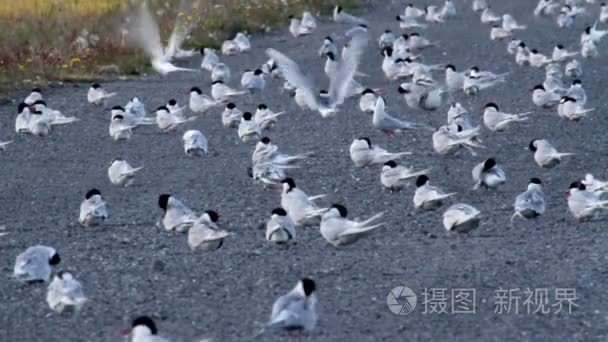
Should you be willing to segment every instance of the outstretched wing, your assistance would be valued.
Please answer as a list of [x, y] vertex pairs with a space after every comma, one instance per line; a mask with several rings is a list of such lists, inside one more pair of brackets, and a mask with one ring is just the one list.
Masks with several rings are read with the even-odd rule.
[[147, 55], [153, 60], [165, 60], [165, 55], [161, 41], [158, 24], [152, 14], [146, 1], [144, 1], [141, 6], [136, 18], [135, 18], [132, 29], [134, 43], [140, 48], [144, 50]]
[[266, 50], [266, 54], [275, 61], [275, 62], [279, 67], [285, 78], [289, 83], [304, 92], [307, 104], [314, 109], [318, 108], [317, 96], [314, 83], [307, 77], [303, 74], [296, 62], [295, 62], [282, 53], [274, 49], [271, 48]]
[[352, 37], [349, 43], [346, 51], [335, 73], [332, 74], [330, 78], [330, 85], [329, 89], [330, 105], [334, 104], [339, 105], [343, 103], [351, 83], [356, 73], [363, 53], [368, 43], [368, 36], [366, 32], [357, 32]]

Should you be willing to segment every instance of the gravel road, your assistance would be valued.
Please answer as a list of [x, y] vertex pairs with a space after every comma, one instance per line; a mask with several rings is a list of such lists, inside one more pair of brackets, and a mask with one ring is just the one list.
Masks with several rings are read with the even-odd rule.
[[[440, 158], [432, 149], [430, 132], [408, 132], [391, 140], [373, 128], [369, 117], [359, 111], [355, 101], [348, 101], [336, 118], [322, 120], [318, 114], [298, 110], [293, 100], [277, 93], [281, 83], [272, 80], [264, 93], [237, 99], [238, 107], [252, 111], [261, 102], [276, 111], [289, 111], [269, 135], [286, 153], [313, 152], [317, 154], [292, 174], [300, 187], [310, 194], [330, 194], [322, 203], [344, 203], [352, 217], [367, 217], [384, 210], [387, 226], [353, 245], [337, 249], [326, 243], [315, 226], [299, 229], [296, 243], [280, 249], [267, 243], [259, 226], [280, 202], [280, 194], [254, 185], [246, 172], [253, 146], [240, 142], [235, 131], [222, 128], [218, 108], [174, 134], [161, 134], [156, 126], [138, 129], [128, 143], [113, 143], [108, 135], [109, 108], [93, 108], [86, 103], [87, 83], [44, 89], [48, 105], [82, 119], [76, 124], [57, 128], [48, 139], [12, 135], [17, 103], [0, 106], [0, 138], [17, 140], [0, 157], [2, 224], [9, 234], [0, 238], [0, 304], [0, 341], [121, 341], [117, 331], [141, 313], [154, 317], [162, 335], [177, 341], [196, 341], [205, 336], [220, 341], [265, 340], [334, 341], [593, 341], [605, 339], [608, 295], [603, 286], [608, 280], [606, 219], [578, 225], [568, 213], [564, 192], [571, 181], [589, 172], [606, 179], [607, 134], [608, 120], [602, 94], [608, 67], [605, 51], [599, 59], [584, 62], [585, 73], [582, 80], [595, 113], [577, 123], [560, 120], [554, 110], [537, 110], [529, 122], [513, 126], [503, 133], [484, 132], [483, 141], [488, 147], [478, 158], [467, 154]], [[423, 31], [424, 36], [442, 42], [440, 47], [423, 54], [427, 63], [451, 63], [462, 69], [475, 65], [487, 71], [510, 72], [509, 83], [470, 97], [456, 97], [480, 122], [482, 105], [492, 100], [508, 113], [534, 110], [528, 90], [543, 80], [543, 71], [517, 67], [504, 44], [489, 40], [489, 27], [483, 26], [464, 0], [455, 0], [459, 17]], [[416, 212], [412, 206], [413, 186], [398, 193], [383, 192], [379, 180], [380, 168], [355, 169], [348, 155], [349, 144], [358, 136], [369, 136], [372, 141], [393, 151], [414, 151], [404, 162], [418, 168], [432, 167], [431, 180], [445, 189], [459, 193], [454, 200], [471, 204], [483, 212], [482, 226], [468, 235], [447, 234], [441, 224], [441, 212]], [[45, 301], [46, 285], [23, 285], [10, 278], [15, 257], [29, 245], [53, 245], [63, 257], [61, 268], [73, 271], [91, 300], [76, 317], [52, 313]], [[208, 255], [190, 252], [184, 235], [168, 233], [156, 226], [160, 213], [156, 196], [170, 192], [197, 211], [213, 209], [220, 213], [222, 227], [234, 232], [221, 249]], [[236, 74], [265, 62], [265, 48], [273, 47], [291, 56], [321, 84], [326, 82], [316, 51], [325, 35], [339, 36], [346, 28], [325, 19], [314, 35], [294, 40], [284, 28], [252, 38], [253, 50], [246, 56], [222, 57]], [[290, 289], [303, 275], [317, 280], [320, 322], [313, 332], [297, 337], [270, 331], [258, 333], [268, 318], [273, 300]], [[152, 109], [174, 97], [186, 105], [190, 88], [197, 85], [209, 94], [210, 81], [207, 73], [184, 73], [104, 83], [106, 89], [119, 92], [109, 105], [124, 104], [136, 94]], [[547, 55], [558, 42], [577, 50], [580, 31], [596, 17], [581, 17], [571, 30], [558, 29], [554, 20], [533, 18], [534, 0], [493, 1], [495, 11], [511, 13], [529, 28], [518, 36]], [[431, 114], [408, 109], [397, 91], [398, 83], [386, 81], [380, 70], [381, 55], [374, 50], [365, 55], [361, 70], [372, 76], [361, 80], [373, 87], [384, 87], [390, 113], [438, 127], [445, 121], [447, 106]], [[538, 220], [509, 225], [513, 201], [532, 177], [540, 177], [545, 185], [548, 212]], [[109, 202], [110, 219], [104, 227], [84, 229], [77, 224], [78, 208], [86, 190], [97, 186]], [[472, 191], [471, 168], [481, 160], [494, 156], [507, 172], [508, 183], [497, 191]], [[577, 153], [553, 170], [540, 170], [527, 147], [532, 138], [548, 138], [561, 151]], [[403, 11], [405, 2], [376, 1], [362, 13], [371, 22], [374, 39], [386, 28], [398, 30], [395, 13]], [[107, 177], [107, 166], [117, 156], [144, 168], [132, 188], [113, 188]], [[407, 316], [394, 315], [385, 302], [392, 287], [407, 285], [418, 295], [418, 307]], [[182, 152], [181, 135], [185, 129], [199, 129], [209, 138], [210, 154], [201, 159], [188, 159]], [[452, 289], [476, 289], [475, 314], [452, 313]], [[446, 288], [447, 314], [430, 313], [435, 306], [425, 300], [424, 289]], [[549, 313], [535, 312], [539, 299], [530, 308], [524, 305], [525, 289], [547, 290]], [[565, 288], [576, 289], [575, 308], [557, 313], [555, 292]], [[495, 312], [498, 289], [514, 289], [510, 313]], [[24, 89], [13, 94], [19, 100], [28, 93]], [[200, 56], [185, 65], [198, 66]], [[411, 1], [420, 7], [427, 1]]]

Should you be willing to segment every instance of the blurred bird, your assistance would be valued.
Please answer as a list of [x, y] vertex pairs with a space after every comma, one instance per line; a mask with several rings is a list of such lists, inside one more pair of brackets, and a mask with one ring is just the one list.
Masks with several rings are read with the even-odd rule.
[[246, 89], [247, 89], [251, 92], [264, 90], [266, 84], [265, 75], [261, 69], [257, 69], [253, 71], [245, 71], [242, 76], [241, 81], [241, 86]]
[[292, 15], [289, 16], [290, 23], [289, 28], [290, 33], [296, 38], [299, 37], [312, 34], [312, 33], [316, 27], [316, 22], [314, 22], [314, 17], [308, 12], [313, 21], [309, 21], [308, 23], [314, 23], [314, 25], [307, 25], [300, 19]]
[[477, 12], [482, 11], [488, 7], [488, 3], [487, 0], [473, 0], [472, 3], [472, 7], [474, 12]]
[[566, 64], [565, 69], [565, 75], [572, 78], [578, 78], [582, 76], [583, 72], [582, 66], [580, 62], [578, 60], [574, 59]]
[[246, 112], [242, 115], [240, 123], [238, 127], [238, 135], [241, 140], [246, 143], [259, 140], [261, 136], [261, 129], [259, 125], [253, 120], [253, 116], [250, 112]]
[[36, 101], [43, 100], [43, 96], [42, 92], [39, 88], [35, 88], [31, 90], [30, 94], [24, 99], [23, 103], [24, 103], [28, 106], [32, 106]]
[[350, 85], [357, 71], [361, 55], [367, 45], [368, 38], [366, 34], [355, 34], [349, 42], [348, 52], [340, 61], [336, 71], [331, 75], [327, 103], [323, 103], [317, 94], [316, 87], [309, 77], [304, 75], [297, 64], [286, 56], [279, 52], [273, 49], [267, 49], [266, 54], [277, 62], [286, 80], [291, 84], [296, 87], [296, 92], [295, 99], [299, 106], [307, 108], [314, 111], [318, 110], [323, 117], [327, 117], [335, 114], [338, 109], [337, 107], [343, 103]]
[[206, 138], [203, 133], [197, 130], [189, 130], [184, 133], [182, 138], [185, 152], [187, 156], [194, 157], [200, 157], [204, 154], [208, 153], [208, 143]]
[[201, 48], [200, 52], [203, 57], [201, 64], [201, 68], [210, 72], [213, 70], [216, 65], [220, 63], [220, 59], [216, 53], [216, 51], [210, 48]]
[[335, 6], [333, 14], [333, 18], [336, 23], [347, 24], [352, 25], [367, 24], [367, 21], [361, 18], [352, 15], [344, 11], [342, 7], [340, 6]]
[[242, 91], [234, 89], [224, 84], [223, 81], [218, 80], [212, 83], [211, 94], [214, 100], [219, 101], [227, 101], [230, 97], [237, 96], [247, 94], [247, 91]]
[[71, 273], [64, 271], [59, 271], [54, 277], [47, 290], [46, 300], [50, 308], [55, 312], [62, 313], [67, 308], [73, 307], [76, 312], [79, 311], [82, 306], [87, 301], [87, 297], [84, 294], [81, 283], [76, 280]]
[[359, 100], [359, 108], [365, 113], [371, 114], [374, 112], [378, 98], [378, 96], [374, 90], [369, 88], [366, 88], [361, 94], [361, 96]]
[[158, 333], [157, 327], [152, 319], [146, 316], [140, 316], [132, 321], [132, 325], [131, 329], [126, 331], [127, 335], [130, 331], [132, 337], [131, 342], [170, 342], [170, 340], [157, 335]]
[[37, 245], [28, 248], [16, 257], [14, 268], [13, 275], [17, 280], [25, 282], [45, 282], [49, 281], [51, 273], [51, 266], [54, 266], [60, 263], [61, 259], [59, 255], [54, 248], [41, 245]]
[[233, 102], [229, 102], [222, 113], [222, 123], [224, 127], [229, 128], [238, 128], [243, 112], [239, 109], [236, 106]]
[[254, 115], [254, 121], [263, 129], [269, 129], [276, 126], [278, 117], [285, 114], [285, 112], [281, 112], [275, 113], [268, 108], [265, 104], [259, 104]]
[[328, 53], [333, 53], [331, 54], [337, 55], [338, 53], [338, 49], [333, 40], [330, 36], [326, 36], [323, 41], [323, 43], [320, 49], [319, 50], [319, 55], [322, 57], [326, 57]]
[[[97, 106], [104, 105], [106, 100], [111, 97], [115, 96], [118, 93], [109, 93], [104, 90], [99, 83], [94, 83], [89, 89], [87, 95], [87, 100], [90, 104], [99, 105]], [[27, 98], [26, 101], [27, 104]]]
[[251, 47], [251, 45], [250, 41], [248, 37], [245, 33], [241, 32], [238, 32], [233, 40], [236, 45], [237, 45], [238, 51], [238, 52], [243, 53], [250, 51]]
[[[178, 51], [187, 34], [187, 28], [176, 25], [170, 38], [167, 47], [163, 47], [159, 31], [159, 27], [148, 6], [147, 2], [143, 2], [141, 6], [138, 14], [133, 23], [132, 29], [134, 40], [138, 47], [144, 50], [151, 62], [153, 69], [162, 75], [166, 75], [172, 72], [181, 71], [197, 71], [193, 69], [178, 67], [172, 64], [171, 60], [177, 55]], [[194, 54], [194, 52], [190, 52], [186, 55]]]
[[231, 71], [228, 65], [226, 65], [226, 64], [221, 62], [214, 65], [211, 71], [211, 81], [213, 82], [220, 81], [225, 82], [229, 82], [231, 79], [231, 75], [232, 77]]
[[562, 62], [572, 58], [578, 55], [580, 53], [578, 52], [572, 52], [565, 49], [563, 45], [559, 44], [554, 47], [554, 48], [551, 59], [556, 62]]
[[120, 158], [115, 158], [111, 163], [108, 169], [108, 175], [110, 180], [112, 184], [122, 187], [128, 187], [133, 183], [136, 173], [143, 169], [143, 167], [134, 168], [126, 161]]
[[[480, 16], [480, 21], [485, 24], [497, 24], [501, 22], [502, 18], [496, 14], [495, 13], [490, 7], [486, 7], [482, 12]], [[508, 31], [510, 30], [504, 29]]]
[[165, 106], [161, 106], [155, 110], [156, 118], [156, 122], [161, 131], [166, 132], [171, 132], [177, 129], [181, 125], [195, 120], [198, 118], [197, 116], [187, 117], [180, 113], [171, 113], [169, 109]]
[[521, 30], [525, 30], [527, 27], [525, 25], [521, 25], [517, 23], [517, 22], [512, 15], [508, 14], [504, 14], [502, 17], [502, 28], [508, 31]]
[[587, 101], [587, 96], [584, 88], [583, 87], [582, 83], [579, 79], [575, 79], [570, 87], [567, 91], [566, 96], [573, 98], [574, 98], [579, 106], [585, 106], [585, 105]]
[[107, 220], [108, 216], [106, 201], [98, 189], [93, 188], [86, 193], [85, 197], [80, 206], [79, 222], [82, 226], [86, 227], [90, 227], [97, 226], [103, 224]]
[[[125, 117], [121, 114], [116, 114], [112, 116], [112, 117], [109, 129], [109, 133], [113, 140], [116, 141], [129, 140], [132, 135], [132, 130], [137, 127], [127, 124]], [[121, 111], [123, 109], [120, 107]]]
[[588, 173], [582, 181], [581, 179], [581, 183], [583, 183], [588, 191], [600, 193], [604, 193], [608, 192], [608, 182], [606, 181], [602, 181], [595, 178], [592, 174]]
[[302, 278], [297, 284], [289, 293], [280, 297], [274, 302], [268, 326], [289, 330], [300, 330], [309, 331], [313, 330], [317, 322], [316, 303], [316, 297], [314, 293], [316, 289], [315, 282], [308, 278]]
[[382, 34], [379, 38], [378, 43], [379, 47], [381, 50], [388, 47], [392, 47], [395, 40], [396, 40], [396, 36], [395, 35], [391, 30], [387, 29]]
[[213, 99], [207, 95], [203, 94], [199, 87], [193, 87], [190, 91], [189, 106], [190, 110], [195, 113], [204, 113], [212, 108], [222, 104], [224, 102]]
[[534, 13], [535, 16], [549, 16], [554, 14], [555, 10], [557, 10], [560, 6], [557, 0], [540, 0], [535, 8]]

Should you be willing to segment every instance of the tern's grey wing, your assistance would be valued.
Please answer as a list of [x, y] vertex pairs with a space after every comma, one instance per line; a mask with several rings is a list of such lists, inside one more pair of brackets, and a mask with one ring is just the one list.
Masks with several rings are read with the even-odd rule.
[[277, 299], [273, 305], [272, 309], [271, 318], [270, 320], [273, 321], [281, 312], [282, 311], [286, 309], [293, 303], [301, 300], [300, 296], [292, 293], [288, 293], [288, 294], [281, 296]]
[[400, 129], [410, 128], [411, 124], [411, 123], [397, 119], [387, 114], [383, 116], [378, 124], [378, 128], [381, 129], [393, 130]]
[[336, 72], [331, 75], [329, 91], [330, 102], [330, 106], [336, 104], [338, 105], [343, 103], [348, 91], [351, 82], [356, 73], [363, 53], [368, 43], [368, 37], [366, 32], [361, 32], [353, 35], [345, 54]]
[[530, 209], [540, 213], [544, 211], [545, 206], [545, 202], [542, 193], [535, 191], [526, 191], [516, 197], [516, 201], [515, 206], [516, 210], [520, 210]]

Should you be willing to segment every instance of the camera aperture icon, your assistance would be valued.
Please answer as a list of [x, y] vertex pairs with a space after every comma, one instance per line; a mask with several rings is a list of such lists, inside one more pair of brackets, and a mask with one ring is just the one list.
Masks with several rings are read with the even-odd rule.
[[404, 286], [397, 286], [391, 290], [388, 294], [387, 299], [387, 304], [389, 308], [394, 314], [399, 315], [406, 315], [414, 311], [416, 307], [417, 303], [417, 297], [413, 290], [408, 287]]

